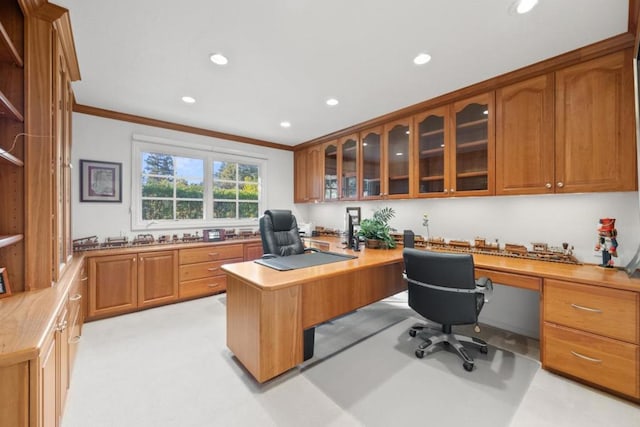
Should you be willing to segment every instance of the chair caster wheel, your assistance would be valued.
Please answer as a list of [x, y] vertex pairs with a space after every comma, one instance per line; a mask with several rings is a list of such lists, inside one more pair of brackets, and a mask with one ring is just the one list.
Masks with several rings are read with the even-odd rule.
[[488, 352], [488, 348], [487, 346], [484, 346], [480, 347], [480, 353], [485, 354], [489, 353]]
[[416, 337], [417, 333], [417, 331], [413, 329], [410, 329], [409, 331], [409, 335], [412, 337]]
[[464, 365], [463, 366], [466, 371], [471, 372], [473, 369], [474, 365], [475, 364], [466, 362], [462, 364]]
[[422, 359], [424, 356], [424, 350], [421, 350], [419, 349], [415, 351], [415, 353], [416, 357]]
[[443, 345], [447, 347], [451, 344], [447, 341], [444, 341], [443, 344]]

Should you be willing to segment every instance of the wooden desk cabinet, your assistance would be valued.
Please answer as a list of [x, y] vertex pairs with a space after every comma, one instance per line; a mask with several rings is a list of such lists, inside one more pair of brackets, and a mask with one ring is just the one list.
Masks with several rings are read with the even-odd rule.
[[233, 244], [235, 245], [216, 246], [182, 249], [180, 251], [179, 260], [180, 268], [179, 278], [180, 282], [179, 287], [179, 294], [180, 298], [185, 298], [209, 295], [221, 292], [226, 290], [226, 277], [221, 268], [221, 264], [239, 262], [243, 261], [244, 252], [242, 244]]
[[552, 279], [544, 279], [543, 292], [543, 327], [541, 340], [542, 346], [544, 367], [632, 397], [636, 399], [640, 398], [640, 383], [639, 294], [634, 292], [581, 284]]

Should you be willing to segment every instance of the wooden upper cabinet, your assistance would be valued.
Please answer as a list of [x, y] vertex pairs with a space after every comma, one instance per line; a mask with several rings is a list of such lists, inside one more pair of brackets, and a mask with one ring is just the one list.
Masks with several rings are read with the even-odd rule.
[[307, 188], [307, 173], [306, 169], [307, 159], [307, 151], [305, 150], [294, 151], [294, 203], [303, 203], [308, 201]]
[[315, 145], [307, 149], [307, 160], [306, 169], [307, 177], [306, 181], [307, 187], [307, 201], [317, 202], [322, 200], [323, 180], [323, 166], [322, 145]]
[[322, 149], [323, 155], [323, 199], [326, 201], [333, 201], [338, 200], [339, 196], [338, 179], [338, 141], [331, 141], [324, 144]]
[[384, 179], [382, 193], [385, 198], [407, 198], [410, 193], [410, 178], [411, 152], [410, 148], [411, 118], [406, 118], [384, 125], [383, 153], [383, 163], [384, 167], [383, 172]]
[[449, 107], [443, 107], [414, 116], [414, 157], [415, 161], [413, 166], [415, 179], [413, 194], [418, 197], [441, 197], [449, 194], [444, 190], [450, 188], [448, 174], [447, 155], [450, 145], [448, 122], [449, 118]]
[[556, 177], [555, 188], [556, 192], [634, 191], [637, 187], [633, 77], [631, 48], [573, 66], [561, 70], [556, 73]]
[[338, 169], [340, 177], [339, 186], [341, 200], [356, 200], [358, 196], [358, 162], [359, 158], [358, 153], [358, 139], [356, 134], [339, 139], [339, 165]]
[[449, 190], [449, 195], [489, 195], [494, 193], [494, 177], [495, 163], [494, 150], [495, 146], [494, 107], [493, 92], [454, 103], [451, 123], [454, 146], [449, 152], [449, 160], [451, 184]]
[[364, 200], [369, 199], [377, 199], [382, 197], [382, 158], [383, 154], [382, 145], [382, 127], [371, 128], [360, 133], [361, 158], [360, 163], [360, 199]]
[[501, 88], [496, 91], [496, 195], [553, 193], [555, 185], [554, 176], [554, 85], [553, 74], [547, 74]]

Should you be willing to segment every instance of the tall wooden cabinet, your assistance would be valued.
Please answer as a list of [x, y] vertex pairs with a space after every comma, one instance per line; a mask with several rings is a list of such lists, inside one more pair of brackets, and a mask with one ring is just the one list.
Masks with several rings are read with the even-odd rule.
[[316, 145], [305, 149], [294, 152], [294, 200], [301, 203], [308, 202], [317, 202], [322, 200], [323, 180], [323, 167], [322, 146]]
[[359, 198], [363, 200], [380, 198], [383, 194], [382, 191], [382, 162], [383, 156], [382, 133], [382, 127], [376, 127], [360, 132], [360, 144], [361, 158], [359, 163], [360, 171], [360, 190]]
[[443, 107], [414, 116], [414, 125], [415, 133], [414, 142], [416, 152], [414, 166], [415, 186], [414, 195], [418, 197], [430, 197], [447, 196], [449, 187], [448, 169], [449, 133], [449, 107]]

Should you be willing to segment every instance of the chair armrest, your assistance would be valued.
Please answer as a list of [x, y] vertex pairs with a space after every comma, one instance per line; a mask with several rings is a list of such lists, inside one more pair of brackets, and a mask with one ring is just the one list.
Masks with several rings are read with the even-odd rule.
[[487, 277], [481, 277], [476, 280], [476, 291], [483, 294], [485, 303], [489, 301], [492, 295], [493, 291], [493, 285], [491, 279]]
[[305, 247], [304, 252], [320, 252], [320, 250], [316, 248], [306, 248]]
[[279, 257], [278, 255], [270, 253], [266, 253], [268, 254], [263, 254], [261, 257], [261, 259], [270, 259]]

